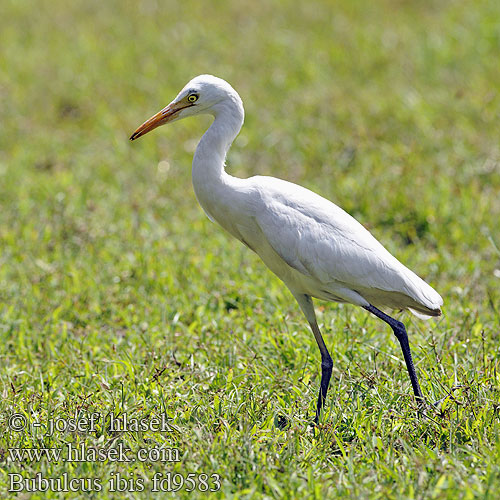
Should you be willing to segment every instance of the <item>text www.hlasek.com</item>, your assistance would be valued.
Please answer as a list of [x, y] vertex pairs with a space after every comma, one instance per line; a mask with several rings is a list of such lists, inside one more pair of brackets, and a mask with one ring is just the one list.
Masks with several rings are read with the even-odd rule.
[[123, 446], [121, 442], [114, 448], [105, 449], [101, 448], [87, 447], [84, 442], [77, 446], [68, 442], [67, 446], [59, 448], [9, 448], [8, 453], [9, 457], [12, 462], [21, 462], [25, 461], [34, 462], [39, 462], [44, 459], [50, 462], [103, 462], [107, 461], [114, 462], [180, 462], [180, 451], [176, 448], [166, 448], [162, 447], [142, 448], [133, 453], [131, 449]]

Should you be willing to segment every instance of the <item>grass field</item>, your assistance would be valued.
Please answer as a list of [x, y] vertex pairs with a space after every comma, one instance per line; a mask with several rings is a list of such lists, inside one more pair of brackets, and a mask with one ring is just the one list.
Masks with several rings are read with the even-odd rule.
[[[0, 495], [6, 498], [18, 478], [90, 478], [94, 485], [79, 485], [74, 493], [20, 491], [17, 498], [150, 498], [155, 475], [175, 485], [193, 473], [197, 490], [153, 494], [158, 498], [204, 498], [202, 473], [220, 475], [221, 489], [211, 496], [231, 499], [290, 498], [451, 499], [498, 498], [500, 487], [500, 376], [498, 372], [500, 316], [500, 3], [496, 1], [258, 1], [54, 1], [3, 0], [0, 19], [0, 323], [1, 356]], [[400, 348], [390, 329], [360, 308], [317, 302], [318, 318], [335, 364], [330, 391], [320, 433], [310, 428], [319, 382], [319, 356], [314, 339], [291, 295], [254, 255], [206, 219], [192, 192], [190, 166], [195, 145], [210, 121], [207, 117], [182, 121], [130, 144], [128, 136], [139, 124], [170, 101], [191, 77], [208, 72], [230, 81], [246, 103], [246, 122], [228, 157], [228, 171], [241, 177], [264, 173], [297, 182], [338, 203], [369, 228], [393, 254], [433, 285], [445, 299], [442, 318], [425, 322], [397, 313], [406, 322], [424, 393], [432, 401], [450, 395], [441, 406], [418, 418]], [[68, 445], [107, 452], [106, 459], [70, 460], [12, 456], [12, 448], [67, 449]], [[152, 419], [163, 414], [171, 418], [169, 431], [115, 429], [111, 418]], [[109, 450], [171, 450], [170, 460], [116, 461]], [[64, 420], [99, 413], [102, 418], [94, 429], [63, 429]], [[61, 426], [50, 436], [46, 426], [58, 418]]]

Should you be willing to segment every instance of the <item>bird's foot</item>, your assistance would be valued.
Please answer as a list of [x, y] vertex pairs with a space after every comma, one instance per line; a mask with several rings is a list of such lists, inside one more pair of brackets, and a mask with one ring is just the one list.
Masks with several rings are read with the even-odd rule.
[[431, 403], [431, 406], [434, 408], [438, 409], [440, 408], [442, 403], [449, 397], [447, 396], [444, 397]]
[[432, 403], [432, 406], [435, 410], [442, 411], [442, 406], [445, 401], [453, 397], [452, 393], [450, 393]]
[[464, 386], [460, 385], [457, 385], [453, 387], [452, 387], [448, 393], [444, 396], [431, 404], [434, 409], [441, 411], [443, 403], [449, 399], [454, 400], [454, 394], [456, 390], [458, 390]]

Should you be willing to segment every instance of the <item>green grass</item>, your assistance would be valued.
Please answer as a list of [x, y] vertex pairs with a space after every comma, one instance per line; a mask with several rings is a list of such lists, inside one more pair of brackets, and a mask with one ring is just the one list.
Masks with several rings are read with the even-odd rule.
[[[99, 478], [105, 487], [112, 474], [145, 479], [145, 492], [72, 493], [69, 497], [147, 498], [154, 473], [219, 473], [222, 487], [216, 498], [450, 498], [497, 498], [500, 490], [499, 386], [500, 274], [500, 5], [498, 1], [354, 1], [350, 2], [233, 1], [3, 1], [0, 22], [0, 333], [1, 344], [0, 495], [8, 497], [9, 474]], [[292, 296], [252, 253], [207, 220], [192, 194], [190, 170], [193, 148], [210, 120], [193, 118], [159, 130], [132, 144], [127, 139], [136, 126], [171, 100], [190, 78], [206, 71], [226, 79], [238, 90], [246, 106], [246, 123], [228, 158], [228, 170], [237, 175], [269, 174], [303, 184], [344, 207], [370, 229], [392, 253], [432, 284], [445, 299], [443, 318], [424, 322], [399, 314], [407, 325], [424, 393], [433, 401], [452, 393], [441, 407], [418, 419], [399, 347], [388, 327], [359, 308], [317, 302], [318, 317], [334, 361], [334, 371], [321, 433], [310, 428], [319, 381], [319, 356], [312, 336]], [[180, 451], [179, 463], [10, 461], [9, 447], [65, 447], [69, 443], [106, 450], [122, 443], [133, 450], [166, 446]], [[112, 432], [107, 424], [92, 432], [60, 432], [49, 438], [33, 426], [20, 433], [7, 429], [7, 415], [22, 413], [31, 424], [91, 412], [146, 418], [163, 413], [170, 415], [173, 432]], [[168, 498], [201, 498], [207, 494], [183, 492], [159, 495]], [[63, 493], [18, 494], [18, 498], [57, 498]], [[285, 415], [290, 425], [279, 429]]]

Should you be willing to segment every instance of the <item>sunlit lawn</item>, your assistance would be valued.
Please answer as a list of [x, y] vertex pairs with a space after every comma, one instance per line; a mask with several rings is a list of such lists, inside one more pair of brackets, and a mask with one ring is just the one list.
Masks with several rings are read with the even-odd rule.
[[[49, 478], [91, 478], [101, 481], [104, 491], [71, 493], [102, 498], [150, 498], [154, 474], [219, 474], [219, 498], [497, 498], [500, 490], [499, 392], [500, 266], [500, 4], [496, 1], [349, 2], [235, 1], [40, 2], [4, 0], [0, 20], [0, 231], [1, 431], [1, 495], [8, 496], [9, 474]], [[317, 302], [318, 316], [334, 361], [331, 389], [319, 433], [310, 427], [319, 383], [319, 357], [314, 339], [291, 295], [254, 255], [205, 218], [191, 189], [190, 166], [195, 144], [210, 122], [207, 117], [182, 121], [131, 144], [127, 138], [139, 124], [170, 101], [189, 79], [204, 72], [230, 80], [246, 104], [246, 122], [228, 157], [228, 170], [235, 175], [269, 174], [303, 184], [342, 206], [373, 232], [393, 254], [433, 285], [445, 299], [443, 318], [426, 322], [396, 313], [407, 324], [423, 391], [431, 401], [450, 396], [419, 419], [399, 347], [388, 327], [359, 308]], [[70, 443], [84, 448], [179, 449], [180, 462], [11, 460], [8, 448], [65, 448]], [[93, 432], [56, 432], [50, 437], [32, 424], [95, 413], [109, 418]], [[114, 432], [109, 425], [110, 415], [149, 419], [165, 413], [171, 418], [171, 432]], [[30, 426], [22, 432], [8, 431], [7, 418], [15, 412], [25, 416]], [[124, 492], [109, 492], [108, 481], [118, 473], [129, 481]], [[206, 494], [198, 491], [156, 494], [168, 498], [198, 498]], [[32, 498], [55, 498], [69, 493], [35, 493]], [[141, 482], [145, 491], [131, 491]]]

